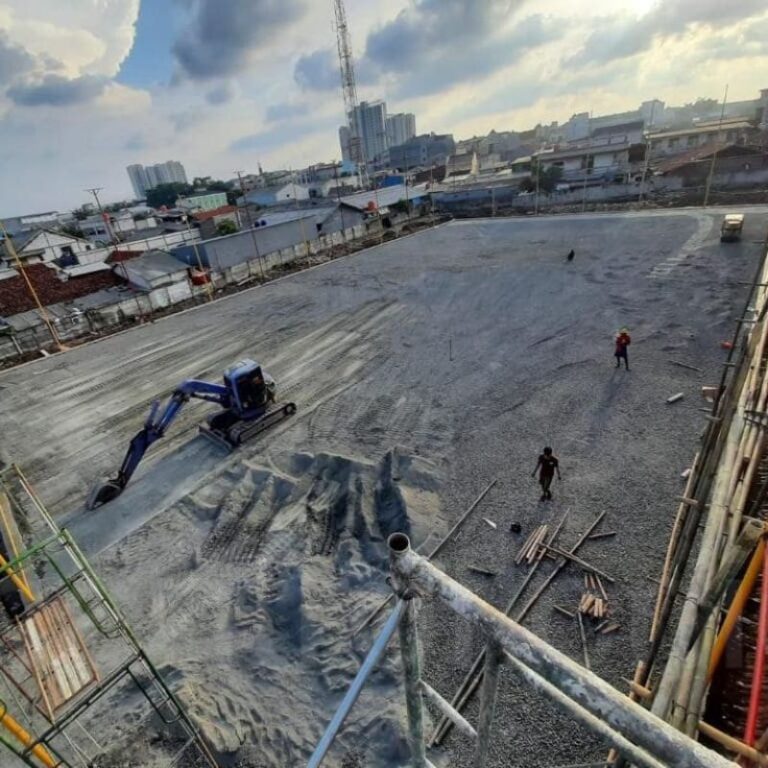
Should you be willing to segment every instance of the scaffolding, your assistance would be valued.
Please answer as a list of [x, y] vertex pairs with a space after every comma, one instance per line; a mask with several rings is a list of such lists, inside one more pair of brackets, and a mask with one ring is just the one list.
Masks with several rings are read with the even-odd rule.
[[[307, 765], [311, 768], [318, 768], [322, 763], [376, 663], [397, 629], [401, 651], [412, 768], [431, 768], [424, 737], [423, 698], [428, 697], [462, 734], [474, 743], [476, 768], [485, 767], [493, 736], [495, 704], [501, 664], [511, 664], [529, 685], [611, 744], [620, 754], [642, 768], [660, 768], [671, 765], [681, 768], [733, 768], [734, 763], [690, 738], [621, 693], [588, 669], [584, 668], [502, 613], [438, 569], [428, 559], [412, 550], [407, 536], [397, 533], [389, 537], [391, 580], [397, 599], [395, 606]], [[484, 630], [487, 637], [478, 722], [474, 727], [421, 677], [421, 656], [417, 625], [417, 602], [419, 598], [436, 598], [458, 615]]]
[[[164, 680], [69, 532], [58, 527], [17, 465], [0, 470], [0, 601], [4, 610], [0, 611], [0, 743], [23, 764], [35, 768], [86, 768], [115, 755], [133, 760], [136, 765], [179, 765], [218, 768], [214, 756], [176, 694]], [[120, 717], [120, 702], [131, 702], [129, 713]]]

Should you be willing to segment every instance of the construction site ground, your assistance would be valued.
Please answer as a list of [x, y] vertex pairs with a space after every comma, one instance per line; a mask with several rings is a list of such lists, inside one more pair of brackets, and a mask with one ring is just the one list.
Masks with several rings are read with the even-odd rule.
[[[385, 537], [406, 529], [415, 544], [436, 543], [491, 479], [499, 481], [437, 561], [447, 572], [497, 606], [503, 606], [526, 575], [513, 559], [533, 527], [567, 518], [558, 542], [569, 548], [600, 512], [608, 513], [599, 530], [617, 536], [588, 542], [578, 554], [617, 579], [607, 590], [620, 630], [605, 636], [586, 630], [592, 669], [623, 690], [647, 639], [656, 585], [677, 498], [704, 424], [699, 387], [718, 383], [724, 353], [719, 342], [730, 337], [763, 249], [766, 214], [749, 208], [741, 243], [719, 243], [721, 211], [700, 209], [513, 219], [456, 221], [0, 374], [2, 459], [19, 463], [55, 515], [69, 527], [110, 588], [151, 655], [176, 687], [226, 765], [286, 767], [306, 760], [372, 641], [377, 624], [352, 638], [355, 629], [387, 593]], [[212, 406], [192, 401], [120, 499], [87, 513], [82, 507], [91, 485], [116, 472], [130, 437], [141, 427], [152, 399], [167, 396], [184, 378], [218, 379], [223, 369], [241, 357], [256, 357], [276, 377], [280, 398], [297, 402], [298, 414], [229, 456], [197, 434], [197, 426]], [[491, 766], [550, 766], [604, 758], [606, 748], [504, 670]], [[408, 761], [398, 654], [393, 646], [366, 689], [326, 765], [394, 767]], [[425, 678], [448, 699], [463, 678], [483, 640], [433, 604], [423, 605], [420, 622]], [[578, 626], [551, 608], [556, 603], [574, 609], [584, 589], [582, 571], [569, 564], [527, 617], [526, 625], [560, 649], [582, 660]], [[563, 479], [553, 486], [554, 500], [543, 504], [531, 472], [545, 443], [560, 457]], [[471, 766], [471, 747], [461, 734], [453, 734], [429, 757], [435, 765]], [[118, 720], [123, 732], [138, 702], [117, 700], [109, 717], [91, 722], [106, 743]], [[624, 325], [632, 335], [629, 372], [614, 368], [613, 335]], [[553, 567], [545, 560], [539, 580]]]

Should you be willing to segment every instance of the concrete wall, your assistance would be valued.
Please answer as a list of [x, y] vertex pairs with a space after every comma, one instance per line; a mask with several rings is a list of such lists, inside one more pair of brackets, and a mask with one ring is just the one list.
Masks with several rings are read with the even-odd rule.
[[[197, 247], [200, 259], [205, 266], [215, 270], [223, 270], [256, 257], [256, 253], [264, 255], [303, 243], [305, 238], [311, 240], [316, 238], [317, 233], [313, 222], [309, 219], [286, 222], [261, 228], [257, 228], [202, 242]], [[198, 266], [198, 257], [191, 245], [170, 250], [174, 256], [190, 266]], [[254, 235], [256, 242], [254, 247]]]

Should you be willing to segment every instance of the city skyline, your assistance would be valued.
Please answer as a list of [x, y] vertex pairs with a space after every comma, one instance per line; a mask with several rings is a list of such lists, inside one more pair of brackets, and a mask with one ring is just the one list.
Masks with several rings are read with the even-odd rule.
[[[16, 183], [0, 192], [0, 211], [6, 215], [53, 208], [70, 209], [86, 201], [85, 187], [103, 186], [105, 202], [132, 196], [125, 168], [147, 157], [177, 156], [201, 174], [229, 179], [234, 168], [298, 167], [339, 157], [338, 130], [344, 119], [330, 4], [291, 0], [282, 4], [234, 1], [226, 19], [217, 18], [215, 2], [152, 4], [135, 0], [103, 3], [41, 1], [33, 6], [12, 0], [0, 8], [0, 67], [5, 88], [0, 98], [0, 134], [4, 171]], [[583, 112], [601, 114], [637, 108], [639, 101], [657, 98], [678, 105], [700, 96], [721, 99], [727, 82], [730, 100], [751, 99], [760, 88], [768, 59], [768, 13], [761, 2], [747, 0], [736, 7], [719, 4], [625, 0], [612, 4], [610, 14], [585, 2], [490, 2], [469, 5], [457, 0], [396, 0], [385, 7], [349, 0], [347, 6], [361, 101], [384, 100], [400, 113], [416, 113], [420, 132], [451, 133], [457, 140], [493, 130], [521, 130]]]

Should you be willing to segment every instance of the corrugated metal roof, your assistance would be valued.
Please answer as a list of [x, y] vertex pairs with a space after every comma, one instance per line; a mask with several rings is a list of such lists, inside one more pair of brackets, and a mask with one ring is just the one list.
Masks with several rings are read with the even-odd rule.
[[187, 265], [165, 251], [151, 250], [132, 260], [120, 263], [116, 268], [120, 274], [131, 272], [149, 282], [176, 272], [183, 272], [187, 269]]
[[387, 187], [376, 190], [365, 191], [341, 198], [342, 203], [360, 210], [366, 210], [372, 202], [376, 208], [382, 208], [390, 206], [400, 201], [405, 201], [406, 197], [411, 201], [427, 194], [428, 184], [411, 186], [399, 185]]

